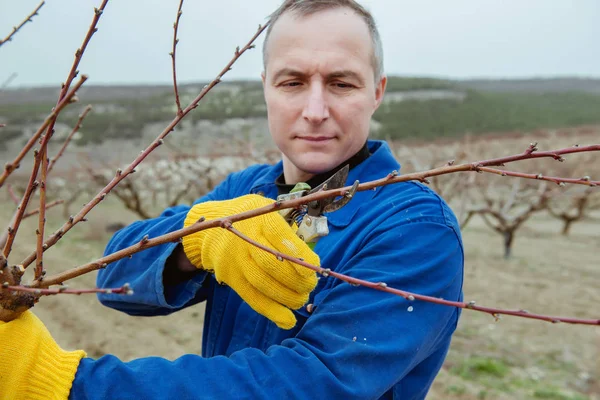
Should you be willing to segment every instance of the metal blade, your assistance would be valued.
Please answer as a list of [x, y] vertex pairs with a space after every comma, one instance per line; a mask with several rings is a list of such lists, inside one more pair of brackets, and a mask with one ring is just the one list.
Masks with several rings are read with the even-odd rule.
[[339, 170], [333, 175], [324, 182], [310, 191], [308, 194], [311, 194], [323, 190], [328, 190], [333, 189], [340, 188], [344, 186], [348, 176], [349, 169], [349, 165], [345, 165], [344, 167]]
[[323, 208], [322, 212], [325, 213], [336, 211], [346, 205], [353, 197], [356, 191], [359, 184], [359, 182], [357, 179], [352, 186], [348, 193], [341, 198], [332, 202], [332, 203], [328, 204]]

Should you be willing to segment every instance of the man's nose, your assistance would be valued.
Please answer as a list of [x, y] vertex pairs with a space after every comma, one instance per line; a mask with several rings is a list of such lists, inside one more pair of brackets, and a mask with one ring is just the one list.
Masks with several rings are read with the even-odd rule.
[[302, 115], [307, 121], [313, 124], [319, 124], [329, 118], [329, 108], [325, 98], [324, 88], [320, 85], [314, 85], [310, 90], [309, 96], [305, 105]]

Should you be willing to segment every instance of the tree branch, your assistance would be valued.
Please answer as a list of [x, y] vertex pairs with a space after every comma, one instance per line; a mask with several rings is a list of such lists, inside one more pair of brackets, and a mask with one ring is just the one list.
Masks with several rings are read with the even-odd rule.
[[173, 52], [169, 53], [172, 59], [172, 68], [173, 78], [174, 92], [177, 109], [177, 115], [181, 115], [183, 112], [181, 107], [178, 89], [176, 73], [176, 47], [179, 41], [177, 37], [177, 33], [178, 29], [179, 21], [182, 14], [182, 6], [184, 0], [180, 0], [176, 20], [173, 26], [174, 30], [172, 51]]
[[13, 36], [28, 22], [32, 22], [32, 18], [37, 15], [38, 15], [38, 12], [42, 7], [45, 3], [45, 1], [42, 1], [36, 8], [33, 12], [28, 15], [18, 26], [14, 27], [10, 34], [7, 35], [4, 39], [0, 39], [0, 47], [7, 42], [11, 41]]
[[[52, 247], [60, 238], [87, 215], [87, 213], [103, 200], [106, 196], [117, 184], [134, 171], [137, 166], [155, 149], [163, 143], [165, 137], [174, 130], [183, 117], [193, 110], [209, 91], [220, 82], [223, 76], [230, 70], [232, 66], [243, 53], [249, 49], [254, 48], [253, 43], [266, 27], [260, 25], [256, 33], [242, 49], [237, 48], [233, 57], [214, 80], [210, 84], [206, 85], [198, 96], [183, 110], [182, 114], [176, 116], [172, 121], [156, 139], [124, 170], [118, 169], [114, 178], [77, 214], [52, 235], [48, 239], [45, 243], [45, 249]], [[26, 268], [35, 260], [36, 254], [35, 252], [24, 259], [21, 264]]]

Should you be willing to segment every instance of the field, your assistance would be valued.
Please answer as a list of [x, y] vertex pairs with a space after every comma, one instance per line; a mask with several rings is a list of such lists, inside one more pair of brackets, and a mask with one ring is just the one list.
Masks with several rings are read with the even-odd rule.
[[[464, 311], [447, 360], [430, 393], [429, 399], [542, 399], [561, 400], [600, 399], [600, 329], [596, 327], [555, 324], [504, 316], [498, 323], [491, 316], [469, 311]], [[539, 214], [518, 231], [511, 261], [503, 260], [501, 238], [476, 218], [463, 232], [466, 251], [465, 282], [464, 291], [466, 300], [476, 300], [478, 304], [563, 316], [598, 318], [600, 310], [600, 271], [597, 260], [600, 236], [597, 219], [575, 224], [569, 237], [559, 235], [561, 224], [546, 214]], [[44, 298], [34, 309], [60, 344], [67, 349], [82, 348], [93, 358], [109, 353], [126, 360], [147, 356], [160, 356], [173, 359], [185, 353], [200, 353], [204, 306], [195, 306], [170, 316], [148, 318], [128, 316], [101, 306], [94, 295], [74, 296], [62, 295]], [[108, 200], [91, 212], [88, 222], [77, 227], [46, 253], [45, 264], [51, 273], [98, 258], [110, 236], [105, 227], [114, 222], [131, 222], [137, 218], [109, 196]], [[36, 219], [31, 217], [22, 228], [10, 260], [18, 260], [35, 248], [33, 241]], [[53, 231], [64, 222], [59, 209], [51, 209], [48, 214], [48, 231]], [[0, 197], [0, 225], [4, 226], [12, 211], [8, 197]], [[94, 287], [95, 273], [68, 282], [71, 288]]]

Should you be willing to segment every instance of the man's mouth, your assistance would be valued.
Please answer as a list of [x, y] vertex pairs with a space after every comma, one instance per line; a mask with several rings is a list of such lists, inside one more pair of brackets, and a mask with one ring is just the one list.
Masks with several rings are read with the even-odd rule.
[[333, 137], [325, 136], [299, 136], [296, 138], [303, 140], [311, 142], [324, 142], [335, 139]]

